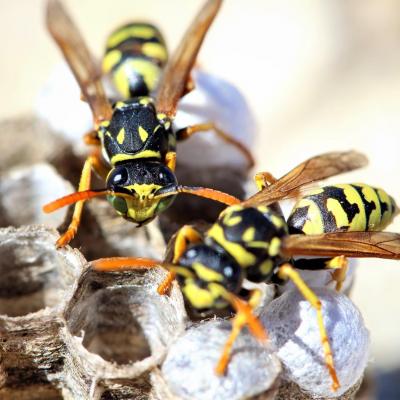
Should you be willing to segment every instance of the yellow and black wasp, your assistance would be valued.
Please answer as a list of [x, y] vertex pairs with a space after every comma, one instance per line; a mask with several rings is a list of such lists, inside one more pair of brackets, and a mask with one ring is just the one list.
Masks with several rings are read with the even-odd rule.
[[[95, 146], [95, 151], [87, 158], [82, 171], [78, 192], [56, 200], [44, 207], [44, 212], [51, 212], [61, 207], [76, 203], [72, 219], [67, 231], [56, 241], [59, 247], [69, 243], [76, 233], [80, 222], [84, 201], [97, 196], [106, 196], [119, 215], [141, 225], [150, 221], [169, 206], [178, 193], [188, 193], [230, 204], [236, 200], [231, 196], [211, 189], [178, 185], [174, 172], [176, 161], [176, 142], [187, 138], [197, 132], [213, 129], [221, 138], [238, 147], [249, 161], [249, 165], [253, 165], [253, 159], [245, 147], [215, 126], [212, 122], [190, 126], [176, 131], [172, 125], [179, 99], [193, 88], [190, 73], [203, 40], [221, 5], [222, 0], [208, 0], [189, 28], [176, 52], [163, 69], [167, 59], [167, 51], [161, 34], [154, 26], [142, 23], [128, 24], [112, 33], [108, 40], [103, 65], [104, 72], [111, 72], [115, 84], [125, 100], [119, 101], [112, 107], [106, 97], [100, 80], [101, 75], [81, 35], [58, 0], [49, 0], [47, 8], [47, 26], [67, 61], [81, 89], [83, 99], [88, 102], [94, 117], [94, 130], [85, 135], [85, 141]], [[92, 168], [106, 181], [106, 188], [101, 190], [90, 190]], [[149, 95], [157, 89], [155, 101]]]
[[[249, 199], [225, 209], [214, 224], [204, 234], [192, 226], [184, 226], [177, 232], [173, 248], [173, 262], [162, 262], [150, 259], [132, 258], [120, 258], [100, 259], [92, 262], [93, 267], [100, 271], [131, 269], [162, 265], [170, 272], [158, 289], [160, 294], [165, 294], [176, 276], [188, 304], [198, 311], [215, 310], [231, 306], [236, 310], [231, 334], [226, 343], [216, 369], [217, 373], [222, 374], [227, 369], [233, 343], [245, 324], [258, 339], [266, 339], [266, 332], [252, 311], [259, 300], [259, 291], [253, 291], [248, 302], [238, 296], [244, 279], [256, 282], [273, 282], [290, 279], [316, 310], [326, 365], [331, 377], [333, 391], [340, 386], [328, 337], [323, 321], [321, 302], [292, 265], [291, 260], [294, 256], [310, 256], [333, 257], [340, 260], [344, 257], [370, 257], [400, 259], [400, 234], [381, 232], [397, 213], [395, 202], [385, 191], [362, 184], [330, 185], [300, 197], [287, 222], [283, 217], [276, 203], [281, 200], [299, 196], [300, 191], [306, 185], [365, 165], [367, 158], [356, 152], [334, 153], [320, 155], [310, 159], [299, 165], [277, 181], [268, 173], [256, 174], [256, 182], [260, 191]], [[327, 259], [320, 268], [337, 268], [345, 264]]]

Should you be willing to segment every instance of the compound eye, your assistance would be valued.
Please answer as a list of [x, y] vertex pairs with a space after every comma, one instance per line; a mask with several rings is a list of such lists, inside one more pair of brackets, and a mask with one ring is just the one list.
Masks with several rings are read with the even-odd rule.
[[113, 172], [110, 177], [108, 181], [109, 185], [114, 186], [123, 186], [128, 180], [128, 172], [126, 168], [124, 167], [117, 167]]

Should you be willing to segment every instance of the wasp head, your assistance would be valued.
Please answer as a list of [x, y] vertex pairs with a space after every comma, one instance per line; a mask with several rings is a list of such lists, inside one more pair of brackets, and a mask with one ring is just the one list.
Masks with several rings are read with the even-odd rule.
[[117, 165], [111, 170], [107, 178], [107, 189], [115, 193], [108, 196], [108, 200], [119, 214], [125, 218], [141, 225], [148, 223], [172, 204], [176, 194], [172, 194], [169, 196], [158, 196], [158, 192], [163, 189], [177, 186], [176, 177], [168, 167], [157, 161], [146, 161], [140, 160]]

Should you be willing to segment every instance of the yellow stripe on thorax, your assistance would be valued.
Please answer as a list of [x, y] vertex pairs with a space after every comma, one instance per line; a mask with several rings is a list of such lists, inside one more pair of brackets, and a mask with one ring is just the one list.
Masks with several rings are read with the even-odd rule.
[[122, 128], [121, 129], [117, 135], [116, 139], [119, 144], [123, 144], [123, 143], [125, 139], [125, 129], [124, 127]]
[[239, 265], [245, 268], [253, 265], [256, 261], [256, 257], [252, 254], [247, 251], [244, 247], [239, 244], [230, 242], [225, 238], [223, 229], [217, 222], [207, 231], [207, 236], [213, 239], [231, 255], [236, 261]]
[[124, 153], [117, 154], [112, 157], [110, 161], [113, 166], [117, 163], [129, 160], [131, 160], [143, 158], [156, 158], [161, 159], [161, 155], [160, 152], [151, 150], [145, 150], [135, 154], [122, 154]]

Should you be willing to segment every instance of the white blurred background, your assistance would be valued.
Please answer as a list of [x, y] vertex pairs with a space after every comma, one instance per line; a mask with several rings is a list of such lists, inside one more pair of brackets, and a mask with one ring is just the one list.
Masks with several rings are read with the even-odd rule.
[[[208, 71], [234, 83], [246, 97], [257, 118], [258, 134], [254, 151], [257, 161], [257, 170], [267, 170], [278, 176], [308, 157], [324, 151], [355, 149], [365, 152], [371, 161], [366, 169], [330, 181], [335, 182], [361, 181], [384, 188], [400, 202], [400, 2], [395, 0], [251, 0], [231, 0], [226, 2], [207, 37], [199, 58], [199, 64]], [[32, 110], [37, 93], [60, 58], [58, 51], [44, 29], [43, 16], [44, 0], [20, 0], [13, 2], [0, 0], [0, 27], [1, 47], [0, 80], [1, 94], [0, 118], [7, 118]], [[376, 377], [379, 399], [400, 399], [400, 263], [375, 260], [361, 261], [352, 297], [362, 311], [372, 336], [371, 370]], [[81, 0], [64, 0], [96, 56], [101, 56], [106, 37], [113, 28], [132, 19], [151, 20], [162, 29], [170, 49], [174, 48], [202, 1], [124, 0], [111, 1]], [[400, 232], [400, 217], [389, 229]]]

